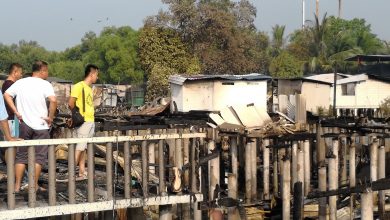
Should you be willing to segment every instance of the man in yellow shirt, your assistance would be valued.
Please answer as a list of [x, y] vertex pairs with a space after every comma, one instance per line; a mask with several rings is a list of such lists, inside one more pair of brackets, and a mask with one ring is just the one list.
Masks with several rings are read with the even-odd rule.
[[[99, 68], [95, 65], [91, 64], [88, 64], [85, 69], [85, 76], [84, 80], [79, 82], [72, 87], [71, 95], [69, 99], [69, 105], [70, 109], [77, 107], [84, 118], [84, 123], [79, 127], [75, 128], [75, 136], [78, 138], [88, 138], [93, 136], [95, 129], [94, 116], [93, 93], [91, 88], [92, 84], [97, 82], [98, 76], [98, 72]], [[78, 166], [79, 164], [79, 172], [78, 179], [86, 179], [87, 175], [85, 168], [85, 155], [87, 143], [80, 143], [76, 145], [75, 157], [75, 161]]]

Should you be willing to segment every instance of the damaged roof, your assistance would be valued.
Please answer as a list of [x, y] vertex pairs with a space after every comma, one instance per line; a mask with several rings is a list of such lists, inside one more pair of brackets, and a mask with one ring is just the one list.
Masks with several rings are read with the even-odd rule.
[[274, 80], [281, 80], [298, 81], [307, 82], [321, 84], [330, 85], [330, 86], [334, 84], [332, 83], [320, 80], [313, 79], [309, 78], [302, 77], [298, 77], [296, 78], [278, 78]]
[[169, 82], [175, 84], [179, 85], [183, 85], [185, 82], [192, 81], [214, 81], [218, 80], [239, 81], [260, 81], [273, 79], [271, 77], [263, 74], [253, 73], [249, 74], [241, 75], [195, 75], [190, 76], [178, 75], [174, 75], [169, 78]]
[[337, 82], [338, 86], [340, 84], [353, 83], [365, 81], [369, 79], [372, 79], [385, 82], [390, 82], [390, 77], [381, 76], [381, 75], [370, 74], [362, 73], [364, 74], [354, 75], [344, 79], [338, 80]]

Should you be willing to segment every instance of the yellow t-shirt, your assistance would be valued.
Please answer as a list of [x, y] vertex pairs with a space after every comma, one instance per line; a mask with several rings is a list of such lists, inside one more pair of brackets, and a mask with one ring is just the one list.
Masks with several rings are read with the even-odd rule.
[[[82, 116], [83, 115], [84, 116], [84, 120], [88, 122], [94, 122], [94, 112], [93, 97], [92, 88], [89, 86], [83, 81], [80, 82], [74, 85], [71, 91], [71, 97], [77, 98], [76, 99], [76, 105], [79, 109]], [[85, 107], [85, 112], [83, 112], [83, 107], [82, 90], [84, 87]]]

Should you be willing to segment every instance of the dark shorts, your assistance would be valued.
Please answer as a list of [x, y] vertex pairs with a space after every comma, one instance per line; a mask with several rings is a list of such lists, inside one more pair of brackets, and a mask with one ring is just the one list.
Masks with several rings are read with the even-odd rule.
[[[25, 140], [47, 139], [50, 139], [49, 130], [35, 130], [31, 128], [23, 122], [21, 122], [20, 126], [20, 130], [19, 137]], [[43, 166], [47, 163], [48, 152], [48, 148], [47, 144], [42, 146], [35, 146], [35, 157], [36, 161], [35, 162]], [[16, 155], [16, 159], [15, 163], [22, 164], [28, 164], [28, 147], [18, 147], [17, 150]]]

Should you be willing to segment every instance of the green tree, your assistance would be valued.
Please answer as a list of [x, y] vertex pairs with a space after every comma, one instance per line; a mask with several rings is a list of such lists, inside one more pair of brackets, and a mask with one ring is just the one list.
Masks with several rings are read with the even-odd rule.
[[272, 43], [271, 50], [270, 52], [272, 57], [275, 57], [279, 55], [284, 48], [285, 44], [284, 31], [285, 33], [285, 26], [283, 25], [274, 25], [276, 26], [272, 27]]
[[10, 63], [17, 62], [23, 65], [24, 72], [31, 72], [32, 65], [34, 61], [39, 60], [44, 60], [50, 63], [56, 62], [60, 57], [60, 53], [47, 51], [44, 47], [40, 46], [37, 42], [33, 41], [26, 41], [22, 40], [17, 44], [13, 44], [9, 46], [4, 45], [0, 44], [0, 70], [6, 72]]
[[145, 71], [148, 78], [147, 83], [147, 94], [146, 99], [150, 101], [159, 96], [167, 96], [169, 88], [168, 81], [169, 76], [173, 74], [183, 74], [188, 75], [200, 73], [200, 64], [197, 58], [188, 52], [188, 48], [182, 41], [179, 35], [175, 30], [168, 28], [145, 26], [140, 32], [140, 39], [139, 44], [140, 52], [139, 54], [142, 66]]
[[190, 53], [194, 54], [199, 60], [201, 64], [202, 73], [209, 74], [240, 74], [252, 72], [260, 72], [267, 69], [267, 67], [262, 66], [261, 58], [263, 58], [262, 48], [258, 47], [258, 34], [255, 29], [253, 22], [256, 15], [256, 9], [247, 0], [236, 2], [228, 0], [185, 0], [181, 1], [173, 0], [162, 0], [169, 6], [169, 10], [165, 12], [161, 12], [156, 16], [147, 19], [146, 24], [151, 26], [170, 27], [179, 33], [183, 43], [187, 45]]
[[158, 97], [165, 97], [169, 95], [169, 80], [168, 82], [169, 76], [170, 76], [175, 73], [175, 70], [166, 66], [159, 64], [155, 64], [151, 70], [148, 81], [147, 82], [147, 91], [145, 99], [149, 101], [151, 101]]
[[11, 47], [3, 44], [0, 44], [0, 72], [6, 73], [8, 70], [9, 65], [13, 62], [16, 62], [17, 58], [17, 53], [10, 48]]
[[[328, 47], [328, 53], [332, 54], [351, 49], [358, 47], [362, 49], [363, 53], [367, 54], [371, 54], [375, 53], [383, 47], [382, 43], [371, 31], [371, 26], [367, 24], [365, 20], [361, 19], [355, 18], [351, 20], [346, 20], [332, 16], [328, 18], [329, 24], [328, 31], [326, 36], [326, 40]], [[341, 37], [344, 44], [345, 48], [339, 48], [340, 40], [337, 39]]]
[[78, 61], [66, 60], [64, 61], [60, 61], [53, 63], [52, 62], [49, 66], [49, 71], [51, 75], [60, 78], [73, 81], [74, 83], [80, 81], [84, 79], [84, 65], [82, 61]]
[[272, 60], [270, 64], [269, 71], [270, 72], [272, 77], [281, 78], [290, 78], [301, 77], [303, 74], [300, 63], [295, 57], [291, 55], [287, 52], [282, 52], [276, 57]]
[[[179, 34], [175, 30], [168, 28], [156, 27], [148, 27], [144, 27], [140, 32], [139, 49], [140, 47], [139, 53], [141, 64], [147, 75], [156, 64], [173, 69], [177, 73], [184, 74], [188, 74], [199, 73], [200, 69], [199, 63], [196, 58], [188, 52], [188, 47], [182, 41]], [[193, 66], [193, 70], [189, 69], [189, 66]]]
[[288, 46], [288, 51], [293, 54], [301, 60], [303, 60], [305, 65], [304, 72], [311, 72], [318, 73], [338, 71], [347, 72], [345, 73], [352, 72], [356, 69], [356, 65], [350, 62], [344, 62], [345, 58], [358, 54], [358, 53], [369, 54], [380, 52], [383, 47], [383, 44], [371, 31], [370, 25], [366, 24], [364, 19], [358, 19], [346, 20], [334, 17], [327, 17], [326, 13], [321, 22], [316, 16], [313, 25], [301, 30], [294, 32], [290, 38], [291, 42]]
[[89, 63], [94, 63], [99, 66], [101, 74], [99, 76], [102, 82], [109, 83], [141, 83], [143, 79], [143, 72], [141, 68], [138, 56], [138, 33], [129, 27], [121, 27], [117, 28], [113, 27], [106, 27], [99, 36], [95, 37], [89, 33], [81, 47], [81, 51], [86, 50], [82, 57], [84, 64]]

